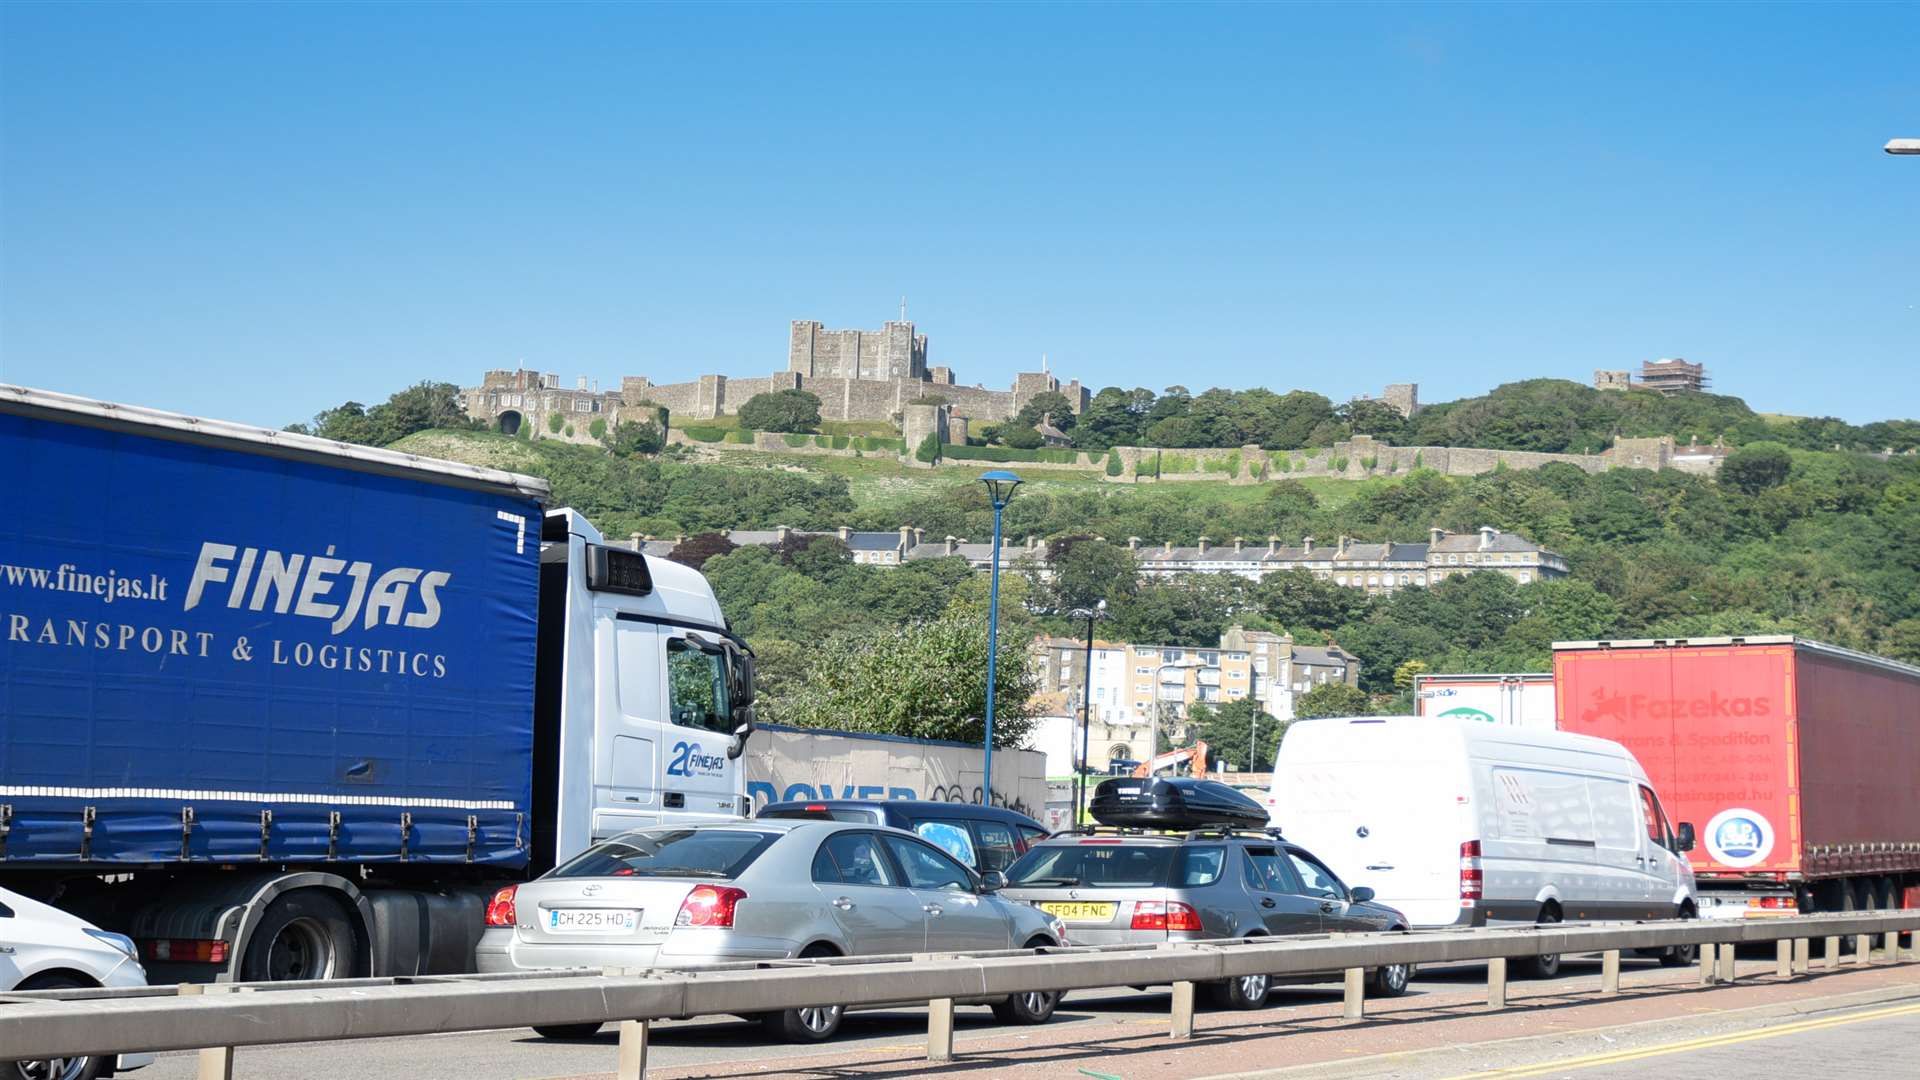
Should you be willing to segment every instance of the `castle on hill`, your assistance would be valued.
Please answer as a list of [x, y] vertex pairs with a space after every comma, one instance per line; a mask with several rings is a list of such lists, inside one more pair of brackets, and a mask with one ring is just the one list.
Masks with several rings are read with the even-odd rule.
[[593, 429], [608, 430], [622, 419], [650, 419], [664, 406], [675, 424], [736, 414], [742, 405], [757, 394], [792, 389], [805, 390], [820, 398], [823, 420], [901, 423], [909, 404], [943, 405], [949, 418], [975, 424], [1003, 422], [1014, 417], [1030, 400], [1049, 390], [1063, 394], [1076, 414], [1087, 406], [1090, 394], [1078, 380], [1063, 383], [1048, 371], [1017, 373], [1009, 390], [959, 384], [951, 367], [928, 365], [928, 339], [909, 321], [888, 321], [878, 330], [831, 330], [818, 321], [796, 320], [790, 326], [787, 367], [766, 377], [737, 378], [707, 373], [684, 381], [656, 383], [646, 376], [623, 376], [618, 390], [602, 390], [582, 376], [572, 388], [562, 386], [558, 375], [524, 369], [487, 371], [480, 386], [462, 391], [467, 415], [502, 433], [516, 434], [530, 425], [532, 435], [583, 443], [598, 441]]

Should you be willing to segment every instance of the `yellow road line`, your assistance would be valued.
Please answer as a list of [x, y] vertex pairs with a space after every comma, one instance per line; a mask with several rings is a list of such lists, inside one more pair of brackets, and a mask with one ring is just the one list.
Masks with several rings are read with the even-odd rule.
[[1489, 1080], [1494, 1077], [1512, 1080], [1561, 1071], [1624, 1063], [1647, 1058], [1707, 1049], [1895, 1016], [1920, 1013], [1920, 1003], [1782, 1025], [1750, 1031], [1705, 1037], [1635, 1050], [1618, 1051], [1573, 1058], [1549, 1063], [1510, 1067], [1505, 1069], [1462, 1074], [1449, 1080]]

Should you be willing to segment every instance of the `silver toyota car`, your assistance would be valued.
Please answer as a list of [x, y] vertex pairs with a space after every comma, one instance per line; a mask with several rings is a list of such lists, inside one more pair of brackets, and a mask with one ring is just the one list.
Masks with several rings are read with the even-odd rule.
[[[757, 820], [638, 829], [600, 843], [534, 881], [501, 889], [490, 902], [476, 958], [480, 972], [611, 966], [693, 968], [744, 961], [939, 951], [979, 951], [1067, 944], [1061, 920], [1032, 906], [996, 896], [1001, 874], [977, 876], [943, 851], [915, 835], [887, 827], [818, 820]], [[790, 1010], [760, 1017], [773, 1033], [794, 1041], [822, 1041], [837, 1032], [844, 1009], [832, 1006]], [[1029, 993], [985, 1001], [1004, 1022], [1033, 1024], [1050, 1019], [1060, 995]], [[550, 1038], [591, 1036], [598, 1024], [536, 1028]]]

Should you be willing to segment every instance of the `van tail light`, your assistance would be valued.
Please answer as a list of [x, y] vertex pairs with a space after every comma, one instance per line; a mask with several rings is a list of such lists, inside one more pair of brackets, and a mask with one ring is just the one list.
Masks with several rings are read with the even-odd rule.
[[485, 925], [489, 927], [512, 927], [518, 922], [515, 902], [517, 885], [508, 885], [498, 890], [493, 896], [487, 906], [485, 914]]
[[1194, 908], [1183, 902], [1140, 901], [1135, 904], [1130, 930], [1201, 931], [1201, 922]]
[[693, 889], [683, 901], [675, 917], [674, 926], [682, 927], [732, 928], [734, 924], [736, 904], [748, 896], [743, 890], [728, 886], [700, 885]]
[[1471, 840], [1460, 844], [1459, 896], [1462, 901], [1480, 900], [1483, 896], [1484, 882], [1481, 858], [1481, 845], [1479, 840]]

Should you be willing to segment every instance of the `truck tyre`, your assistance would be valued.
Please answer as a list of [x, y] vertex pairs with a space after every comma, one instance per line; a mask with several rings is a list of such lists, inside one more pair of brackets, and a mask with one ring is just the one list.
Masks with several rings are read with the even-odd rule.
[[[1520, 958], [1518, 967], [1521, 977], [1535, 979], [1551, 979], [1557, 977], [1561, 966], [1561, 958], [1559, 954], [1543, 954], [1535, 956]], [[1536, 921], [1536, 925], [1543, 926], [1561, 923], [1562, 917], [1557, 905], [1550, 903], [1543, 907]]]
[[355, 928], [344, 905], [325, 891], [310, 888], [291, 891], [273, 900], [251, 934], [240, 966], [241, 981], [286, 981], [361, 977], [362, 973]]
[[547, 1039], [573, 1041], [589, 1039], [597, 1035], [603, 1027], [602, 1023], [588, 1023], [536, 1026], [531, 1029], [538, 1035]]

